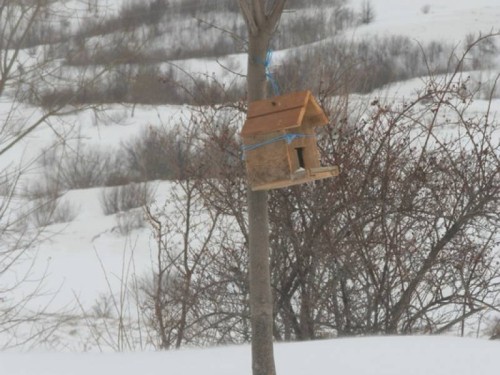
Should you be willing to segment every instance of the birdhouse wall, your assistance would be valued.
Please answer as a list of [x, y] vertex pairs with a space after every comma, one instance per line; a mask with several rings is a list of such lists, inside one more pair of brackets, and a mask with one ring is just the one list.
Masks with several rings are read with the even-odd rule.
[[[251, 186], [256, 186], [290, 179], [291, 168], [289, 155], [286, 141], [279, 141], [259, 147], [253, 150], [247, 151], [245, 159], [246, 163], [248, 179]], [[264, 134], [254, 135], [243, 138], [243, 142], [244, 146], [248, 146], [266, 141], [284, 135], [285, 131], [280, 131]]]
[[306, 123], [303, 123], [300, 128], [289, 130], [288, 133], [309, 135], [307, 137], [294, 139], [287, 147], [290, 159], [292, 173], [300, 168], [300, 164], [297, 149], [302, 148], [302, 155], [304, 162], [306, 168], [315, 168], [320, 166], [319, 155], [317, 148], [314, 128], [313, 128]]
[[322, 126], [328, 124], [328, 119], [312, 95], [311, 95], [306, 108], [303, 124], [306, 123], [311, 127]]

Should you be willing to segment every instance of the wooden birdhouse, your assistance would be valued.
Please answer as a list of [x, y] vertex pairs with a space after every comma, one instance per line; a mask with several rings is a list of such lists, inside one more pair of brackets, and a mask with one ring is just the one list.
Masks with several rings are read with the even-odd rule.
[[242, 138], [247, 172], [249, 183], [252, 190], [266, 190], [280, 188], [335, 176], [339, 174], [338, 166], [321, 167], [314, 128], [328, 124], [328, 119], [312, 95], [310, 91], [303, 91], [250, 103], [248, 110], [247, 119], [240, 134]]

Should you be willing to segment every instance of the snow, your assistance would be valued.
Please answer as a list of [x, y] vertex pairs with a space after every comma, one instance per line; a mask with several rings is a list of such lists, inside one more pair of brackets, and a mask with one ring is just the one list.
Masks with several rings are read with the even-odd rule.
[[[92, 303], [101, 294], [108, 291], [99, 259], [103, 262], [106, 272], [117, 276], [121, 271], [121, 264], [130, 243], [128, 239], [116, 232], [116, 216], [104, 216], [100, 208], [99, 197], [101, 188], [84, 191], [70, 191], [62, 199], [75, 205], [79, 212], [74, 222], [50, 226], [47, 239], [38, 250], [38, 274], [43, 273], [47, 266], [49, 273], [45, 284], [49, 290], [60, 290], [54, 306], [58, 308], [74, 301], [74, 293], [87, 303]], [[175, 122], [187, 115], [188, 109], [182, 106], [138, 106], [134, 109], [130, 106], [108, 105], [104, 117], [98, 118], [89, 110], [57, 120], [53, 119], [50, 127], [42, 127], [17, 145], [3, 157], [0, 163], [0, 169], [8, 165], [28, 164], [55, 141], [54, 129], [65, 134], [70, 145], [79, 141], [104, 149], [110, 150], [134, 137], [148, 126], [175, 126]], [[429, 2], [421, 0], [406, 2], [403, 7], [401, 0], [372, 0], [377, 19], [371, 24], [348, 31], [358, 36], [365, 35], [404, 34], [419, 40], [435, 39], [453, 41], [459, 40], [468, 32], [488, 31], [497, 25], [500, 8], [497, 0], [480, 0], [473, 3], [463, 0], [439, 0], [429, 3], [431, 7], [429, 14], [423, 14], [420, 8]], [[370, 95], [391, 100], [413, 99], [424, 86], [425, 77], [398, 83], [376, 91]], [[184, 69], [202, 74], [222, 76], [225, 81], [230, 83], [235, 77], [224, 70], [215, 59], [191, 59], [177, 62]], [[136, 252], [139, 273], [150, 265], [149, 233], [147, 229], [135, 231], [133, 237], [140, 251]], [[244, 72], [247, 58], [246, 54], [235, 54], [219, 59], [222, 65], [235, 66], [238, 72]], [[26, 123], [43, 115], [39, 110], [23, 105], [18, 110], [19, 123]], [[481, 113], [488, 109], [488, 103], [482, 99], [473, 103], [471, 110]], [[119, 9], [113, 2], [101, 3], [100, 10], [108, 15]], [[286, 56], [287, 51], [277, 51], [274, 55], [272, 66], [278, 65]], [[87, 12], [77, 0], [66, 3], [67, 8]], [[11, 103], [0, 103], [0, 119], [11, 110]], [[361, 0], [351, 2], [354, 9], [360, 9]], [[500, 100], [494, 100], [492, 108], [500, 109]], [[94, 276], [90, 281], [87, 277], [88, 273]], [[32, 173], [29, 178], [36, 178], [36, 173]]]
[[[101, 294], [119, 291], [123, 278], [123, 264], [134, 263], [134, 276], [146, 275], [151, 266], [151, 234], [147, 228], [133, 231], [129, 237], [120, 234], [116, 229], [116, 215], [104, 216], [99, 201], [102, 188], [68, 191], [62, 199], [75, 205], [79, 213], [73, 222], [49, 226], [44, 234], [47, 239], [32, 251], [36, 261], [34, 269], [31, 262], [20, 264], [10, 276], [12, 283], [27, 272], [34, 281], [43, 277], [43, 290], [48, 292], [28, 305], [33, 310], [50, 302], [50, 311], [59, 311], [68, 307], [75, 308], [77, 301], [86, 309], [90, 309]], [[356, 375], [381, 374], [430, 374], [443, 375], [498, 374], [499, 364], [497, 360], [500, 343], [447, 337], [390, 337], [334, 340], [276, 345], [278, 373], [290, 375], [339, 373]], [[0, 375], [115, 374], [156, 374], [162, 372], [177, 374], [250, 374], [250, 348], [246, 346], [212, 349], [189, 349], [165, 353], [123, 354], [71, 354], [32, 352], [28, 355], [19, 353], [0, 353]], [[356, 38], [368, 36], [406, 35], [420, 42], [435, 40], [459, 43], [469, 33], [489, 32], [498, 28], [500, 0], [412, 0], [371, 0], [377, 17], [373, 23], [348, 30], [345, 36]], [[39, 129], [17, 145], [0, 159], [0, 170], [9, 165], [16, 167], [30, 164], [42, 151], [55, 142], [54, 130], [63, 130], [72, 144], [80, 140], [86, 144], [110, 150], [134, 137], [148, 126], [173, 126], [188, 113], [188, 108], [181, 106], [131, 106], [108, 105], [105, 118], [96, 118], [91, 110], [65, 117]], [[219, 58], [220, 63], [214, 59], [192, 59], [175, 62], [182, 68], [197, 74], [214, 74], [227, 84], [245, 81], [225, 71], [221, 65], [228, 66], [239, 73], [244, 73], [248, 56], [244, 54], [235, 54]], [[425, 77], [395, 84], [376, 91], [370, 95], [397, 101], [414, 98], [424, 86]], [[74, 1], [66, 2], [66, 8], [80, 13], [71, 19], [73, 27], [86, 20], [86, 2]], [[67, 338], [54, 348], [75, 351], [93, 350], [68, 333]], [[41, 115], [41, 111], [22, 104], [15, 115], [21, 125]], [[118, 0], [101, 0], [100, 17], [110, 17], [118, 11]], [[162, 204], [171, 187], [169, 183], [159, 183], [157, 187], [157, 199]], [[478, 100], [471, 105], [471, 112], [482, 113], [488, 110], [488, 101]], [[271, 67], [278, 66], [288, 51], [276, 51]], [[82, 336], [89, 335], [84, 324], [77, 322], [76, 327], [62, 327], [68, 331], [78, 329]], [[10, 112], [11, 104], [2, 102], [0, 106], [0, 121]], [[28, 283], [16, 292], [26, 296], [34, 284]], [[362, 0], [352, 0], [352, 8], [360, 9]], [[500, 98], [492, 101], [492, 108], [500, 110]], [[430, 13], [424, 14], [421, 9], [426, 4], [430, 5]], [[30, 56], [25, 52], [21, 60], [29, 62]], [[0, 333], [0, 348], [5, 340]], [[36, 178], [36, 173], [26, 175], [32, 179]]]
[[[333, 374], [354, 375], [469, 375], [473, 374], [488, 375], [498, 374], [498, 353], [500, 343], [480, 340], [443, 337], [384, 337], [329, 340], [304, 343], [282, 344], [275, 345], [277, 374], [298, 375], [312, 374], [319, 375]], [[210, 349], [189, 349], [159, 353], [87, 354], [56, 354], [38, 353], [22, 354], [0, 353], [0, 374], [5, 375], [102, 375], [107, 374], [134, 375], [138, 374], [151, 375], [160, 373], [192, 375], [242, 375], [251, 374], [250, 347], [244, 346]]]
[[[496, 0], [481, 0], [472, 2], [467, 0], [414, 0], [410, 1], [392, 0], [372, 0], [376, 20], [371, 24], [359, 27], [354, 33], [358, 36], [367, 35], [405, 35], [420, 42], [435, 40], [457, 42], [464, 39], [467, 34], [472, 33], [477, 36], [479, 32], [487, 33], [499, 29], [498, 22], [500, 15], [500, 3]], [[361, 9], [362, 0], [356, 0], [352, 3], [354, 9]], [[430, 5], [430, 10], [428, 14], [422, 13], [422, 7], [426, 5]]]

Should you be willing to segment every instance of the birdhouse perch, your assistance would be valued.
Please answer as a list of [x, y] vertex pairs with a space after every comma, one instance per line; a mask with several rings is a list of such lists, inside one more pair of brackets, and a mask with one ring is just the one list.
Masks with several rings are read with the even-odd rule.
[[337, 166], [321, 167], [314, 128], [328, 124], [328, 119], [312, 95], [310, 91], [303, 91], [250, 103], [246, 121], [240, 134], [243, 140], [247, 173], [250, 186], [252, 190], [269, 190], [336, 176], [340, 173]]

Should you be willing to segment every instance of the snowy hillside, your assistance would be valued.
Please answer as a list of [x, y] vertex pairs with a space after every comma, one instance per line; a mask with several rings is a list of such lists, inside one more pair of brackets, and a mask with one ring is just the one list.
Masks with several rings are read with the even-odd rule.
[[[379, 338], [349, 339], [277, 345], [275, 349], [277, 372], [290, 375], [321, 374], [373, 375], [382, 373], [386, 375], [468, 375], [472, 374], [493, 375], [498, 373], [498, 343], [468, 339], [437, 337], [389, 337]], [[251, 374], [251, 367], [248, 345], [238, 347], [197, 350], [184, 350], [166, 353], [130, 354], [44, 354], [40, 353], [20, 354], [0, 353], [0, 372], [5, 375], [85, 375], [90, 373], [101, 375], [113, 373], [127, 375], [138, 374], [151, 375], [165, 372], [176, 374], [194, 375], [198, 374], [215, 375]]]
[[[246, 55], [244, 40], [245, 26], [235, 4], [181, 0], [168, 7], [161, 1], [54, 1], [53, 29], [42, 20], [13, 61], [13, 80], [0, 93], [0, 350], [0, 375], [156, 374], [160, 372], [191, 375], [250, 374], [248, 290], [245, 187], [240, 180], [225, 183], [226, 174], [239, 179], [243, 164], [238, 133], [244, 118]], [[376, 193], [381, 171], [369, 170], [375, 186], [367, 185], [368, 209], [331, 219], [329, 213], [343, 208], [320, 200], [331, 195], [325, 185], [318, 185], [324, 195], [314, 194], [314, 185], [279, 196], [271, 208], [279, 214], [289, 209], [305, 229], [298, 233], [288, 221], [273, 236], [273, 265], [283, 267], [283, 275], [272, 278], [276, 289], [287, 289], [288, 301], [281, 302], [280, 342], [299, 338], [302, 292], [316, 292], [311, 320], [320, 327], [313, 337], [327, 340], [275, 345], [278, 374], [497, 375], [499, 342], [484, 340], [498, 331], [499, 233], [480, 232], [497, 219], [493, 213], [468, 232], [471, 238], [459, 237], [452, 245], [465, 252], [442, 255], [451, 273], [443, 277], [436, 266], [412, 307], [419, 317], [405, 321], [405, 333], [447, 333], [446, 337], [389, 337], [336, 339], [331, 337], [386, 333], [390, 313], [384, 311], [410, 282], [406, 277], [423, 261], [412, 241], [428, 246], [439, 243], [442, 227], [416, 236], [419, 225], [387, 219], [383, 238], [338, 226], [373, 216], [378, 220]], [[366, 138], [366, 148], [352, 150], [351, 157], [362, 164], [371, 157], [369, 125], [401, 118], [407, 132], [389, 143], [403, 143], [411, 136], [417, 148], [446, 139], [458, 150], [499, 144], [500, 128], [486, 132], [500, 110], [500, 50], [498, 40], [481, 44], [458, 65], [461, 54], [477, 36], [499, 31], [500, 0], [371, 0], [374, 19], [366, 23], [357, 20], [365, 0], [338, 1], [320, 8], [297, 2], [285, 12], [273, 45], [269, 69], [284, 93], [311, 88], [331, 112], [331, 123]], [[172, 323], [186, 308], [178, 302], [189, 294], [179, 287], [186, 276], [197, 291], [188, 300], [194, 304], [205, 297], [203, 306], [189, 310], [191, 336], [177, 342], [185, 350], [151, 353], [158, 348], [174, 348], [179, 326]], [[449, 198], [439, 196], [417, 213], [435, 214]], [[427, 178], [394, 174], [397, 184], [408, 177], [408, 192]], [[358, 209], [358, 196], [348, 190], [333, 190]], [[161, 337], [157, 314], [161, 307], [165, 316], [169, 338]], [[296, 277], [304, 263], [313, 285], [302, 286]], [[333, 219], [331, 238], [313, 226]], [[456, 214], [445, 209], [440, 220], [425, 219], [425, 223], [443, 223]], [[326, 255], [314, 245], [336, 248], [317, 265], [314, 257]], [[193, 178], [182, 175], [189, 160], [197, 162]], [[325, 154], [327, 163], [346, 162], [334, 146], [335, 156]], [[391, 270], [392, 259], [404, 251], [411, 255]], [[399, 208], [408, 204], [395, 193], [389, 200]], [[39, 119], [40, 125], [17, 143], [16, 139]], [[427, 123], [441, 137], [425, 139]], [[471, 136], [467, 124], [487, 124]], [[307, 249], [304, 259], [294, 259], [296, 248]], [[364, 170], [359, 165], [348, 178], [355, 180]], [[238, 346], [202, 349], [193, 347], [242, 344]], [[346, 246], [361, 240], [359, 253]], [[324, 139], [336, 143], [336, 129]], [[300, 193], [311, 203], [300, 207]], [[475, 144], [479, 133], [489, 142]], [[434, 168], [436, 174], [455, 165]], [[220, 157], [218, 166], [206, 155]], [[393, 294], [385, 287], [385, 280], [395, 289]], [[172, 293], [163, 299], [161, 287]], [[394, 168], [406, 172], [405, 162]], [[335, 319], [341, 309], [347, 318]], [[316, 209], [317, 216], [302, 213]], [[393, 244], [399, 237], [406, 245]], [[145, 351], [140, 354], [111, 353]]]
[[[468, 34], [488, 33], [498, 28], [496, 21], [500, 13], [500, 4], [494, 0], [483, 0], [473, 3], [466, 0], [440, 0], [432, 1], [420, 0], [403, 3], [397, 0], [377, 0], [372, 2], [376, 16], [374, 23], [360, 27], [353, 35], [405, 35], [420, 42], [436, 40], [446, 40], [456, 43], [463, 39]], [[357, 7], [361, 5], [362, 0], [356, 0]]]

